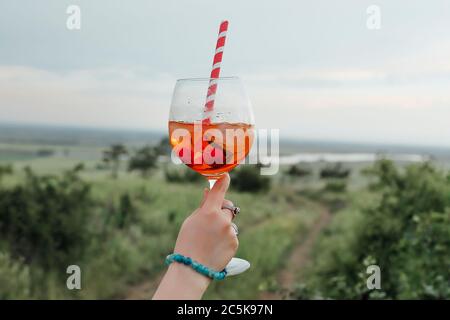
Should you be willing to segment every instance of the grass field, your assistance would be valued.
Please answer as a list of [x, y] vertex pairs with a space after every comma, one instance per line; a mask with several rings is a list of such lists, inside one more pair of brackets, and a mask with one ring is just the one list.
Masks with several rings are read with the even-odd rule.
[[[176, 183], [167, 181], [163, 171], [165, 167], [175, 165], [162, 163], [146, 178], [126, 171], [126, 163], [121, 164], [118, 179], [112, 179], [110, 170], [102, 164], [101, 157], [104, 147], [91, 140], [90, 144], [62, 145], [47, 143], [0, 143], [0, 165], [12, 164], [15, 173], [2, 177], [0, 187], [7, 189], [24, 183], [26, 178], [24, 168], [31, 167], [37, 175], [59, 175], [82, 162], [84, 167], [79, 176], [90, 185], [92, 204], [89, 208], [86, 230], [89, 234], [82, 257], [75, 261], [68, 259], [66, 265], [77, 264], [82, 268], [82, 291], [67, 291], [65, 280], [67, 276], [65, 268], [46, 268], [9, 255], [8, 243], [0, 240], [0, 298], [91, 299], [118, 298], [150, 298], [165, 268], [164, 259], [173, 249], [179, 228], [184, 219], [198, 206], [206, 181]], [[338, 181], [319, 178], [321, 171], [330, 164], [319, 162], [301, 165], [311, 173], [304, 176], [294, 176], [287, 174], [289, 167], [282, 167], [277, 175], [270, 177], [272, 187], [266, 192], [242, 192], [233, 188], [233, 179], [227, 197], [243, 209], [236, 222], [240, 229], [238, 257], [251, 261], [251, 269], [244, 274], [211, 285], [204, 298], [211, 299], [312, 298], [316, 293], [304, 291], [303, 283], [310, 285], [324, 280], [324, 272], [340, 261], [358, 263], [347, 248], [355, 239], [357, 226], [363, 218], [360, 212], [380, 198], [366, 188], [371, 179], [361, 173], [370, 163], [343, 164], [343, 169], [350, 171], [349, 177]], [[448, 167], [440, 164], [440, 168]]]
[[[99, 161], [93, 160], [98, 152], [98, 148], [84, 149], [77, 148], [69, 149], [68, 156], [64, 157], [58, 154], [46, 157], [28, 157], [16, 158], [13, 162], [15, 174], [4, 178], [3, 184], [10, 186], [21, 182], [25, 178], [21, 168], [29, 166], [39, 174], [54, 174], [69, 169], [79, 162], [84, 162], [85, 168], [81, 175], [83, 179], [92, 183], [92, 194], [97, 204], [90, 213], [91, 217], [91, 226], [97, 234], [106, 225], [104, 221], [118, 208], [120, 197], [125, 194], [129, 195], [133, 206], [134, 220], [125, 230], [113, 230], [105, 243], [91, 243], [87, 260], [81, 262], [83, 273], [83, 289], [74, 295], [64, 288], [64, 283], [57, 283], [66, 270], [59, 270], [60, 274], [45, 277], [47, 282], [44, 286], [43, 297], [50, 298], [76, 297], [81, 298], [100, 298], [125, 297], [128, 291], [143, 282], [156, 279], [165, 268], [163, 261], [165, 256], [172, 251], [180, 224], [198, 205], [206, 180], [189, 185], [185, 183], [170, 183], [165, 180], [161, 170], [155, 171], [148, 179], [121, 169], [118, 180], [111, 179], [109, 170], [97, 169]], [[258, 298], [260, 292], [276, 285], [277, 270], [280, 270], [294, 245], [299, 242], [318, 216], [318, 210], [312, 203], [301, 196], [295, 190], [280, 183], [265, 194], [230, 191], [227, 197], [240, 205], [242, 211], [237, 221], [240, 229], [240, 246], [237, 256], [247, 259], [252, 263], [251, 270], [244, 275], [211, 286], [206, 295], [209, 299], [229, 299]], [[21, 146], [15, 149], [25, 150], [32, 154], [39, 146]], [[3, 150], [11, 150], [8, 146], [2, 145]], [[6, 158], [6, 162], [11, 163], [10, 158]], [[93, 155], [91, 159], [85, 155]]]

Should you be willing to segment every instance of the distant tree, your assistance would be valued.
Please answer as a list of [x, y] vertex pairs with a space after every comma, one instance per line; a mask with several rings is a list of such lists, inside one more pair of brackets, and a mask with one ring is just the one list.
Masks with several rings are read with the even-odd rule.
[[291, 176], [302, 177], [311, 175], [311, 169], [302, 167], [298, 165], [293, 165], [288, 169], [287, 174]]
[[320, 177], [323, 178], [347, 178], [350, 174], [350, 169], [347, 169], [343, 167], [341, 163], [336, 163], [335, 165], [324, 167], [320, 172]]
[[148, 146], [144, 146], [143, 148], [137, 150], [131, 158], [130, 158], [128, 166], [128, 171], [132, 171], [136, 170], [141, 172], [142, 176], [144, 177], [148, 176], [149, 172], [156, 167], [157, 163], [157, 159], [158, 155], [155, 147]]
[[53, 151], [55, 150], [49, 149], [40, 149], [36, 151], [36, 155], [39, 157], [48, 157], [53, 156], [55, 152]]
[[156, 145], [155, 149], [158, 156], [159, 155], [170, 156], [172, 148], [171, 147], [168, 137], [165, 137], [160, 140], [160, 142]]
[[118, 175], [119, 166], [120, 162], [120, 158], [128, 153], [128, 152], [125, 146], [121, 144], [113, 144], [115, 145], [111, 145], [109, 149], [103, 151], [103, 161], [107, 164], [111, 166], [111, 173], [113, 178], [116, 179]]

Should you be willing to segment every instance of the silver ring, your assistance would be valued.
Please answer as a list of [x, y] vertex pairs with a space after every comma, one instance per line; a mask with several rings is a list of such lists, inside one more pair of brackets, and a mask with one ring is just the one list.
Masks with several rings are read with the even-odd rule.
[[231, 223], [231, 227], [233, 228], [236, 235], [236, 237], [239, 233], [237, 225], [235, 223]]
[[235, 218], [238, 213], [239, 215], [240, 209], [240, 208], [236, 206], [231, 206], [226, 205], [222, 206], [222, 209], [227, 209], [231, 211], [233, 215], [233, 218]]

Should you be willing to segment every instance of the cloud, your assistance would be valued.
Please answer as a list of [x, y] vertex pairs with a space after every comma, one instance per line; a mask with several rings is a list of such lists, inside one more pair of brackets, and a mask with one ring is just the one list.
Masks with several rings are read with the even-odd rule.
[[84, 70], [62, 73], [51, 72], [41, 69], [19, 66], [0, 66], [0, 120], [9, 121], [40, 123], [80, 125], [102, 127], [149, 128], [161, 129], [166, 127], [171, 92], [175, 80], [166, 75], [161, 75], [154, 77], [146, 77], [135, 69], [119, 68], [111, 68]]
[[[431, 82], [426, 85], [391, 81], [399, 75], [382, 70], [366, 69], [311, 69], [305, 70], [282, 70], [249, 74], [244, 78], [254, 107], [257, 124], [259, 128], [280, 128], [281, 135], [309, 139], [339, 139], [349, 141], [397, 142], [450, 145], [450, 131], [447, 126], [450, 115], [450, 95], [447, 85]], [[107, 127], [166, 130], [171, 97], [176, 78], [167, 74], [154, 75], [144, 68], [132, 67], [86, 69], [68, 72], [52, 72], [41, 69], [21, 66], [0, 66], [0, 121], [7, 121]]]

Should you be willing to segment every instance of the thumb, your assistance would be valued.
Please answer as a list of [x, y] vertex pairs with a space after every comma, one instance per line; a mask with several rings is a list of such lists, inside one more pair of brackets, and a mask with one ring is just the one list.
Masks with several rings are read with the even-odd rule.
[[206, 199], [204, 203], [204, 207], [212, 209], [220, 209], [224, 200], [226, 192], [227, 192], [230, 182], [230, 178], [227, 172], [226, 174], [217, 181], [214, 186], [209, 192], [206, 197]]
[[209, 192], [209, 189], [207, 188], [205, 188], [203, 192], [203, 196], [199, 206], [201, 208], [204, 204], [206, 200], [207, 196]]

